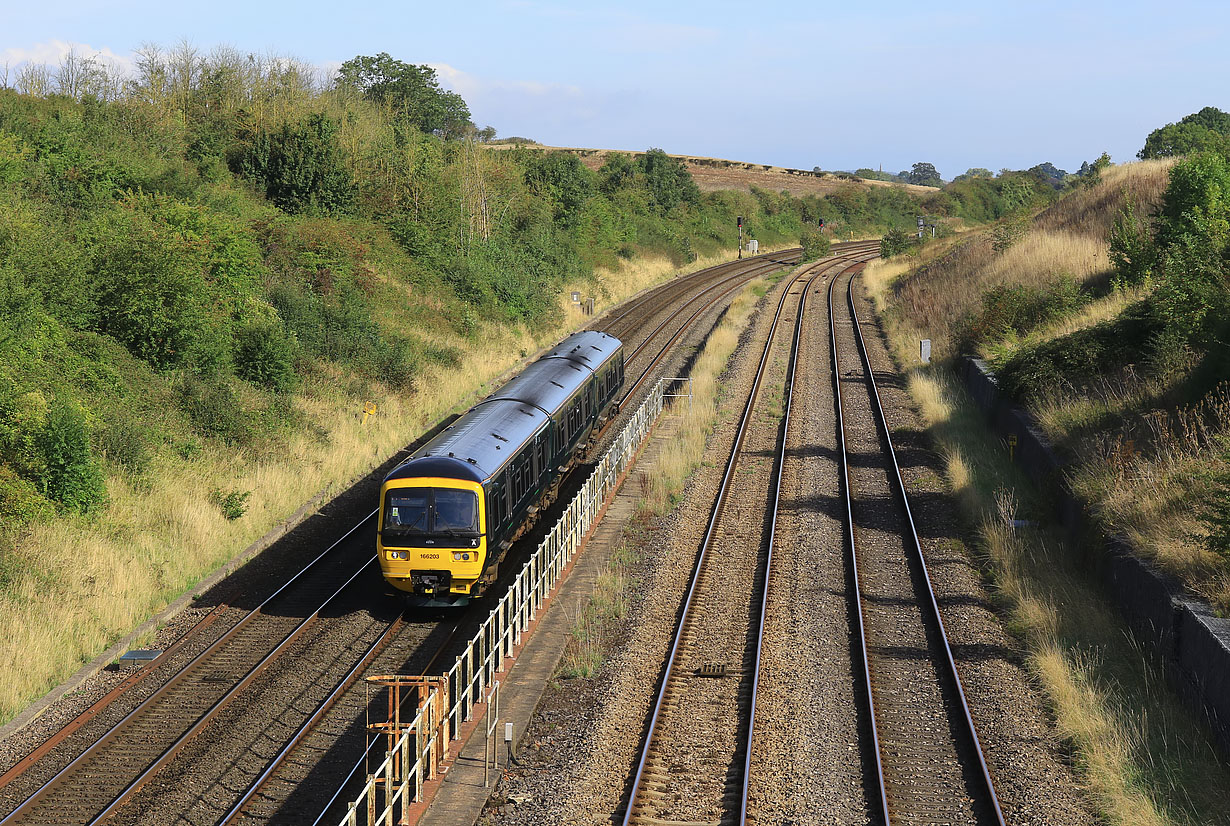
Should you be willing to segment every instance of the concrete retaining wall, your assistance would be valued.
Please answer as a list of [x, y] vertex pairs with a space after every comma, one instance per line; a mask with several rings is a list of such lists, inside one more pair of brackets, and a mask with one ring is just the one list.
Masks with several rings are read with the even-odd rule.
[[1028, 414], [1000, 392], [994, 375], [980, 359], [962, 359], [958, 369], [976, 405], [987, 415], [995, 432], [1004, 437], [1016, 435], [1015, 461], [1039, 488], [1051, 494], [1059, 521], [1071, 535], [1095, 547], [1090, 559], [1097, 577], [1137, 638], [1148, 644], [1164, 666], [1169, 680], [1194, 710], [1207, 718], [1224, 754], [1230, 758], [1230, 619], [1216, 617], [1208, 604], [1185, 593], [1181, 585], [1136, 553], [1126, 540], [1118, 537], [1106, 538], [1090, 530], [1089, 508], [1068, 488], [1061, 459]]

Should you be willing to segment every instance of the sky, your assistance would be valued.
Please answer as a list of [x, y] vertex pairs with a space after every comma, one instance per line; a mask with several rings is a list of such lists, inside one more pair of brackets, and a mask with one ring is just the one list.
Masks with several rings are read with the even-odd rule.
[[1210, 105], [1230, 112], [1230, 3], [1175, 0], [1167, 3], [1093, 2], [826, 2], [539, 2], [535, 0], [471, 0], [467, 3], [369, 0], [361, 3], [214, 0], [204, 4], [126, 0], [7, 3], [0, 20], [0, 74], [7, 64], [9, 83], [27, 60], [55, 67], [69, 49], [125, 67], [143, 43], [171, 47], [185, 40], [204, 52], [222, 45], [253, 53], [296, 57], [330, 74], [347, 58], [384, 52], [407, 63], [432, 65], [444, 86], [465, 97], [476, 124], [551, 145], [643, 151], [647, 148], [798, 168], [907, 170], [916, 162], [930, 162], [948, 179], [972, 167], [1022, 169], [1047, 161], [1069, 171], [1107, 151], [1115, 162], [1132, 161], [1151, 130]]

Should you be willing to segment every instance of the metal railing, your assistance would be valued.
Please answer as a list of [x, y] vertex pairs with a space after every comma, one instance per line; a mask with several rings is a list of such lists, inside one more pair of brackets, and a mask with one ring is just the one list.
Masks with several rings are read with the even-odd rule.
[[[665, 384], [660, 381], [612, 444], [558, 522], [542, 542], [443, 679], [443, 685], [426, 697], [384, 761], [376, 768], [338, 826], [349, 826], [402, 823], [410, 805], [421, 800], [423, 784], [437, 774], [440, 757], [447, 754], [447, 731], [458, 737], [463, 723], [472, 720], [476, 706], [484, 705], [507, 658], [511, 657], [543, 605], [561, 581], [591, 528], [595, 525], [607, 501], [662, 410]], [[441, 714], [437, 692], [443, 692], [447, 700]]]

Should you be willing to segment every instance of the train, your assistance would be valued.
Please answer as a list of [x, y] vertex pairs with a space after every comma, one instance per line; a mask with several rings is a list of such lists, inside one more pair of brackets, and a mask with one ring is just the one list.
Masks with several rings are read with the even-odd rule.
[[463, 605], [497, 577], [502, 556], [556, 498], [565, 475], [616, 409], [616, 396], [624, 382], [624, 349], [618, 338], [598, 331], [581, 331], [565, 339], [414, 452], [386, 476], [381, 485], [377, 534], [377, 556], [385, 581], [406, 594], [410, 605], [428, 607]]

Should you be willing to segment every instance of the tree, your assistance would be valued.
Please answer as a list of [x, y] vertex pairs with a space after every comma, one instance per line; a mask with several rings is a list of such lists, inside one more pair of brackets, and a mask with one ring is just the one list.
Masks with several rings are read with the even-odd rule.
[[1116, 284], [1137, 285], [1145, 282], [1157, 265], [1158, 253], [1148, 218], [1140, 213], [1135, 199], [1129, 195], [1115, 220], [1109, 236], [1109, 257], [1116, 270]]
[[802, 261], [813, 261], [828, 255], [830, 251], [830, 240], [821, 230], [813, 227], [806, 227], [800, 237], [800, 244], [803, 250]]
[[232, 163], [232, 170], [263, 185], [267, 197], [286, 212], [346, 213], [353, 207], [355, 187], [343, 160], [336, 136], [337, 126], [323, 113], [312, 113], [295, 124], [285, 123], [276, 131], [260, 130], [251, 143]]
[[914, 164], [910, 172], [906, 174], [907, 183], [918, 185], [939, 187], [943, 185], [943, 181], [935, 167], [931, 164], [926, 162], [919, 162]]
[[882, 258], [887, 259], [899, 254], [906, 252], [910, 249], [912, 242], [911, 238], [902, 229], [892, 228], [883, 235], [880, 246], [880, 253]]
[[1204, 150], [1218, 151], [1224, 154], [1230, 151], [1230, 114], [1213, 107], [1207, 107], [1185, 117], [1177, 123], [1171, 123], [1150, 133], [1143, 148], [1137, 153], [1140, 160], [1191, 154]]
[[578, 156], [570, 152], [552, 152], [548, 153], [534, 152], [526, 167], [525, 180], [536, 193], [550, 199], [554, 208], [554, 218], [560, 225], [568, 227], [575, 226], [586, 201], [594, 192], [592, 173], [584, 167]]
[[683, 161], [672, 157], [659, 148], [652, 148], [636, 159], [634, 166], [648, 189], [653, 203], [663, 214], [682, 202], [698, 206], [700, 198], [699, 189]]
[[440, 88], [435, 70], [428, 66], [407, 64], [383, 52], [376, 56], [358, 56], [342, 64], [335, 79], [339, 87], [355, 91], [367, 99], [387, 108], [394, 116], [405, 120], [420, 130], [446, 138], [459, 138], [473, 127], [467, 105], [459, 95]]
[[979, 178], [994, 178], [994, 174], [991, 170], [984, 168], [969, 168], [966, 172], [953, 178], [954, 182]]
[[1067, 172], [1056, 167], [1051, 162], [1045, 162], [1030, 168], [1028, 172], [1043, 182], [1055, 188], [1062, 187], [1064, 180], [1067, 176]]

